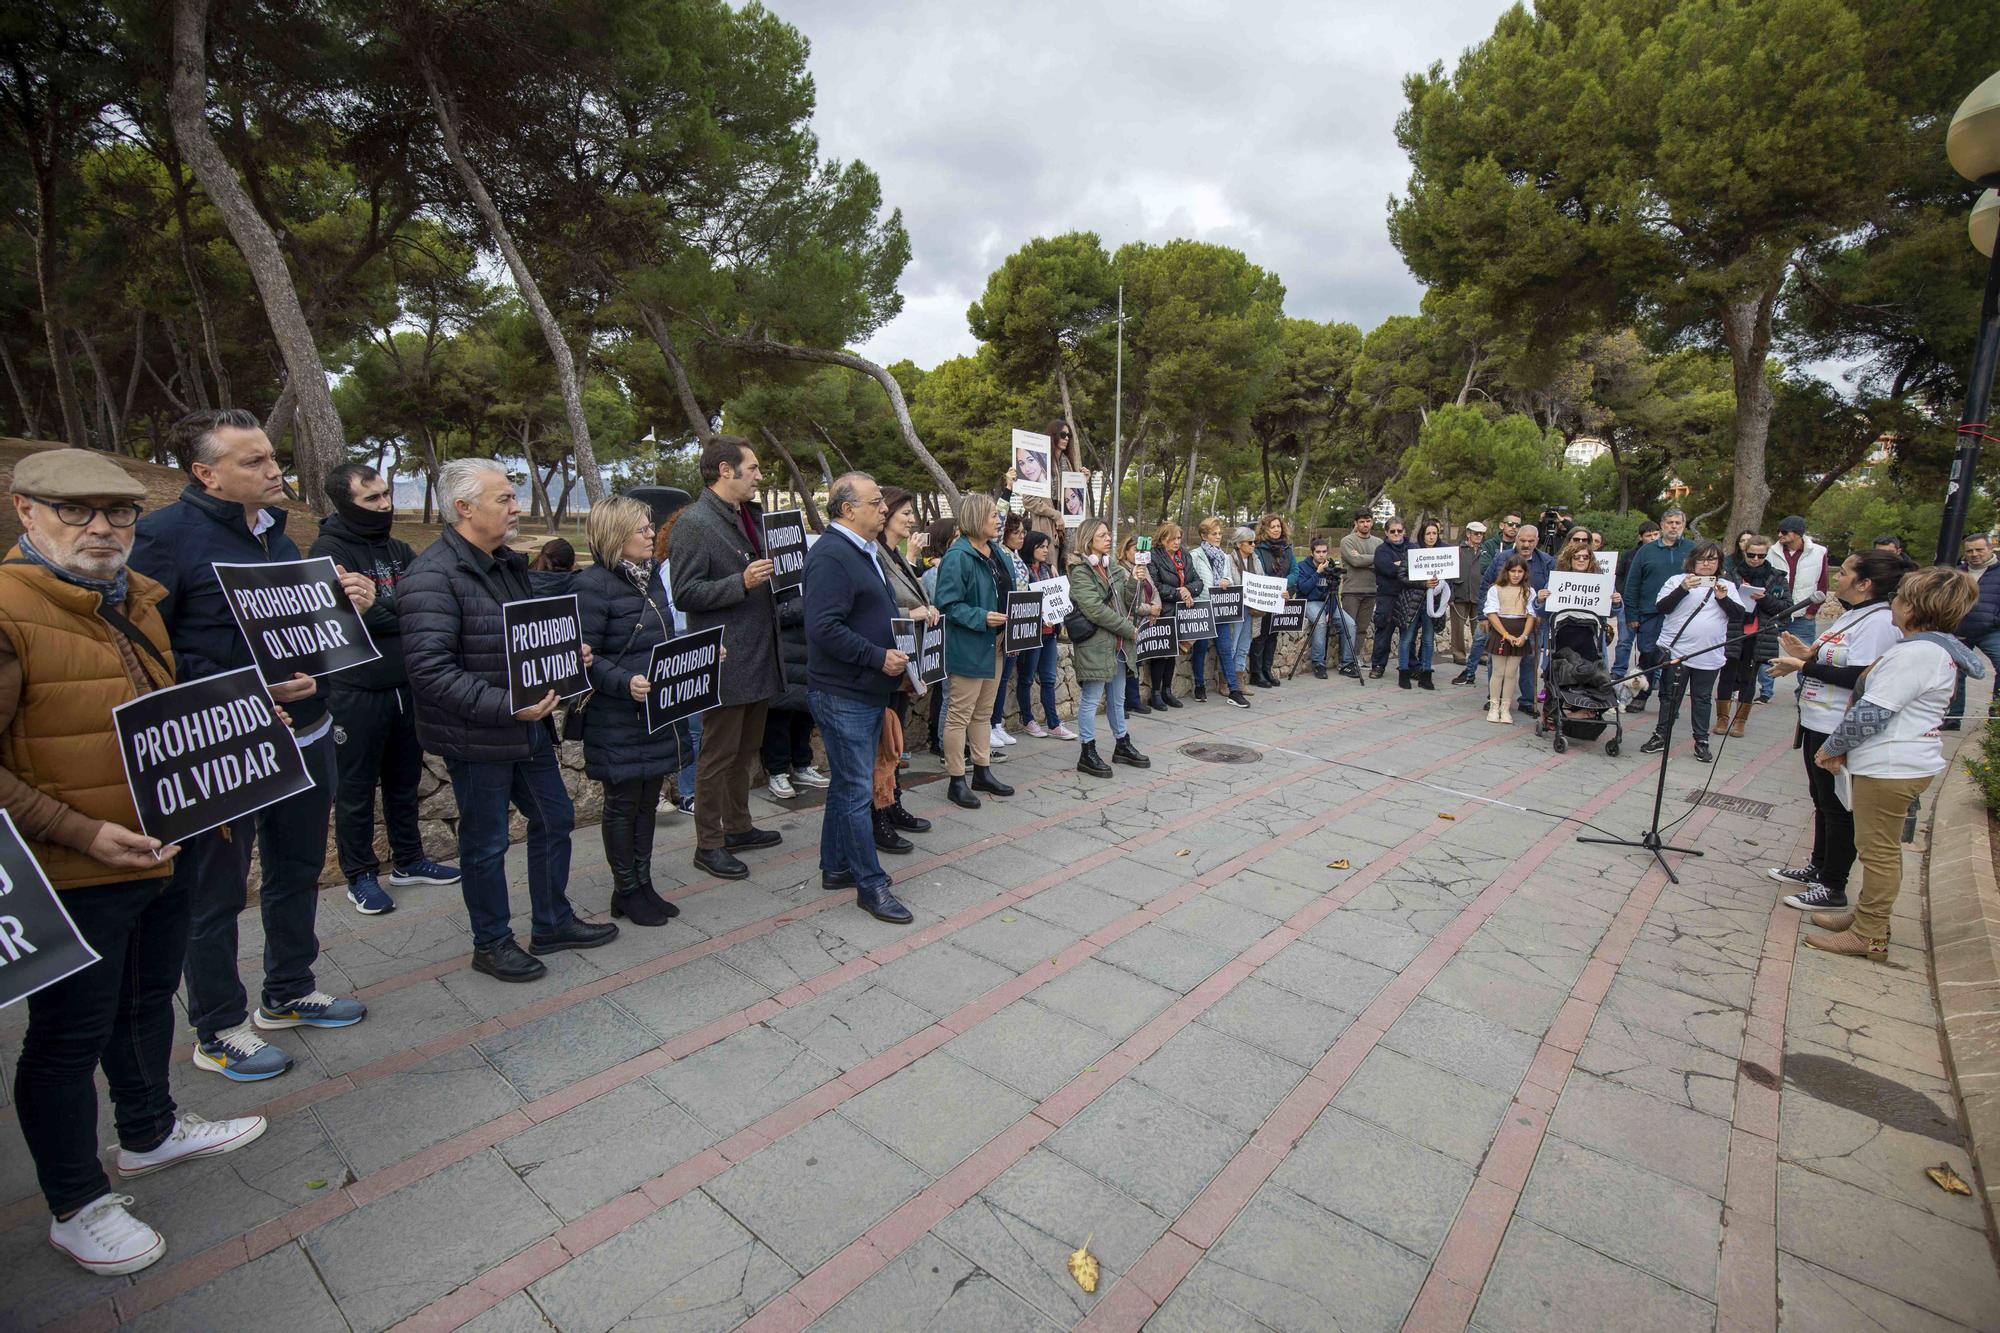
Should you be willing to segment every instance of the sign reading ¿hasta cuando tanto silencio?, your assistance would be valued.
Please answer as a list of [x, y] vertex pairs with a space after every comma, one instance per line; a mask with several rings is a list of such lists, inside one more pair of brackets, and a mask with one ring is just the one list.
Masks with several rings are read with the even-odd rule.
[[538, 705], [553, 688], [560, 700], [584, 693], [590, 686], [582, 660], [577, 598], [572, 594], [526, 599], [503, 604], [503, 627], [511, 709], [517, 712]]
[[1246, 608], [1267, 614], [1276, 613], [1282, 609], [1286, 591], [1286, 580], [1278, 577], [1246, 573], [1243, 578], [1243, 600]]
[[101, 960], [84, 939], [63, 904], [25, 844], [10, 816], [0, 809], [0, 1009], [56, 983]]
[[797, 587], [803, 583], [807, 550], [807, 541], [802, 512], [795, 509], [764, 514], [761, 519], [765, 553], [773, 565], [771, 584], [774, 592]]
[[1005, 637], [1005, 652], [1010, 655], [1033, 650], [1041, 646], [1043, 635], [1043, 594], [1038, 591], [1010, 591], [1007, 595]]
[[649, 658], [646, 676], [650, 688], [645, 706], [649, 733], [656, 732], [675, 721], [712, 709], [719, 704], [723, 627], [717, 626], [673, 638], [654, 647]]
[[126, 774], [143, 832], [165, 843], [177, 843], [314, 786], [292, 732], [278, 717], [254, 666], [145, 694], [112, 710]]
[[296, 674], [318, 677], [380, 659], [381, 655], [341, 584], [334, 561], [327, 557], [271, 564], [212, 564], [228, 605], [266, 685], [284, 684]]

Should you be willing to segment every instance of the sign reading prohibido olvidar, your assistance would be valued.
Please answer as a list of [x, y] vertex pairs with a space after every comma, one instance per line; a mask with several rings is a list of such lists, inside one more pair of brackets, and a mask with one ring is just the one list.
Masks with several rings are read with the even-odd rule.
[[100, 956], [84, 940], [57, 894], [27, 848], [9, 814], [0, 809], [0, 1009], [100, 961]]
[[1043, 634], [1042, 610], [1043, 594], [1038, 591], [1011, 591], [1007, 594], [1004, 651], [1008, 656], [1036, 649], [1041, 645]]
[[321, 558], [269, 564], [214, 563], [213, 567], [228, 604], [266, 685], [283, 684], [297, 674], [319, 677], [379, 659], [381, 655], [341, 585], [333, 559]]
[[652, 648], [646, 675], [650, 687], [645, 712], [650, 734], [672, 723], [719, 705], [723, 627], [717, 626], [673, 638]]
[[795, 509], [764, 514], [761, 519], [766, 556], [773, 564], [771, 583], [774, 592], [801, 586], [803, 582], [807, 547], [805, 527], [802, 512]]
[[255, 667], [247, 667], [139, 696], [112, 711], [126, 774], [143, 832], [165, 843], [177, 843], [315, 786], [290, 728], [279, 719]]
[[1171, 616], [1155, 617], [1140, 625], [1136, 646], [1136, 659], [1142, 661], [1173, 657], [1178, 651], [1175, 619]]
[[563, 700], [581, 694], [590, 687], [582, 661], [577, 598], [572, 594], [507, 602], [502, 607], [511, 708], [517, 712], [540, 704], [551, 689]]

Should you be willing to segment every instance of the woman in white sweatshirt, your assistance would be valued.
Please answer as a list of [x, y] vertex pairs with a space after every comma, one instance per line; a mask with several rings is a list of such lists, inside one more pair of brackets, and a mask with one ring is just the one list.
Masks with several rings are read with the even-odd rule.
[[1665, 617], [1657, 641], [1666, 659], [1686, 659], [1667, 668], [1662, 687], [1665, 697], [1655, 732], [1641, 747], [1642, 753], [1657, 753], [1670, 745], [1669, 720], [1685, 694], [1693, 693], [1688, 713], [1696, 760], [1705, 764], [1713, 761], [1708, 745], [1710, 711], [1715, 682], [1726, 658], [1725, 643], [1743, 624], [1749, 605], [1733, 582], [1721, 576], [1722, 550], [1715, 542], [1697, 542], [1685, 560], [1683, 573], [1668, 577], [1658, 593], [1657, 608]]

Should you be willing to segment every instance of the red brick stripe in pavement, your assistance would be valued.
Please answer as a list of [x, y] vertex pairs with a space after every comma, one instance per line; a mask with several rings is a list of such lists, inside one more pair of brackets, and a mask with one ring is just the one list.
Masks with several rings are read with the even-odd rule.
[[[395, 1327], [400, 1331], [453, 1329], [760, 1150], [899, 1070], [1110, 945], [1281, 849], [1381, 798], [1370, 791], [1295, 823], [1270, 841], [1184, 883], [862, 1065], [639, 1188], [646, 1207], [623, 1195], [569, 1226], [554, 1237], [561, 1254], [545, 1249], [520, 1267], [517, 1284], [504, 1286], [482, 1278], [441, 1298]], [[978, 1151], [768, 1304], [743, 1327], [803, 1327], [990, 1182], [1303, 932], [1287, 921], [1224, 965], [1167, 1010]], [[1311, 906], [1293, 917], [1311, 924], [1444, 830], [1441, 824], [1415, 833], [1346, 881], [1317, 916]], [[1508, 731], [1403, 776], [1418, 779], [1514, 738]], [[1499, 793], [1530, 781], [1561, 761], [1554, 755], [1494, 788]], [[1462, 717], [1416, 734], [1470, 721]]]
[[[303, 1205], [245, 1234], [222, 1242], [172, 1268], [149, 1275], [115, 1297], [115, 1319], [129, 1319], [298, 1237], [305, 1231], [432, 1174], [503, 1139], [639, 1077], [876, 968], [904, 954], [1066, 881], [1078, 873], [1164, 838], [1179, 829], [1276, 790], [1304, 775], [1331, 771], [1336, 765], [1324, 762], [1283, 775], [1257, 787], [1153, 829], [1014, 891], [1003, 892], [975, 907], [900, 938], [833, 971], [677, 1037], [658, 1048], [528, 1104], [351, 1183], [334, 1196]], [[819, 911], [841, 906], [845, 900], [823, 899], [634, 968], [419, 1047], [417, 1060], [407, 1051], [374, 1064], [393, 1065], [375, 1078], [434, 1055], [560, 1010], [581, 1001]], [[1069, 821], [1081, 813], [1134, 798], [1184, 777], [1177, 773], [1023, 826], [1030, 829]], [[1407, 705], [1316, 729], [1308, 737], [1321, 737], [1412, 711], [1420, 701], [1412, 700]], [[294, 1109], [323, 1099], [325, 1089], [337, 1079], [304, 1090], [265, 1108]], [[112, 1299], [78, 1312], [57, 1327], [98, 1327]], [[1465, 724], [1469, 718], [1451, 717], [1404, 735], [1417, 738]], [[987, 996], [961, 1011], [961, 1015], [984, 1003], [991, 1006], [963, 1024], [969, 1027], [1010, 1001]], [[1049, 962], [1035, 971], [1036, 985], [1088, 956], [1082, 953], [1051, 972]], [[757, 1125], [719, 1146], [740, 1141], [747, 1155]], [[953, 853], [941, 854], [939, 861], [956, 859], [986, 844], [984, 840]], [[950, 1032], [929, 1046], [905, 1056], [904, 1064], [949, 1038]], [[768, 1128], [791, 1108], [782, 1108], [760, 1124]], [[1144, 922], [1138, 920], [1102, 941], [1103, 945]], [[849, 1079], [883, 1060], [879, 1057], [843, 1077]], [[591, 1220], [592, 1214], [564, 1229], [569, 1232]], [[1473, 749], [1509, 739], [1504, 733]], [[1352, 804], [1364, 804], [1375, 796], [1362, 794]], [[875, 1074], [870, 1083], [895, 1071], [891, 1068]], [[959, 1014], [942, 1020], [952, 1024]]]

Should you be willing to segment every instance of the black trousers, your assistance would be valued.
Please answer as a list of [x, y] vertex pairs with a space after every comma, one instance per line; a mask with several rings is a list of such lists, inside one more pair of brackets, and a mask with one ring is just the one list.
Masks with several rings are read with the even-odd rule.
[[137, 1152], [154, 1150], [171, 1134], [177, 1113], [167, 1077], [175, 1022], [174, 1003], [188, 938], [188, 887], [176, 876], [61, 890], [62, 903], [101, 961], [27, 998], [28, 1018], [14, 1085], [20, 1127], [50, 1211], [61, 1216], [109, 1192], [110, 1186], [99, 1160], [94, 1072], [101, 1066], [107, 1079], [120, 1145]]
[[1853, 813], [1842, 805], [1837, 794], [1835, 775], [1818, 767], [1814, 761], [1828, 734], [1801, 727], [1801, 748], [1814, 810], [1814, 837], [1811, 864], [1819, 869], [1819, 881], [1844, 895], [1856, 854]]
[[350, 883], [363, 874], [380, 874], [374, 843], [376, 789], [381, 789], [383, 818], [395, 868], [407, 868], [424, 859], [417, 817], [417, 795], [423, 770], [422, 753], [416, 735], [412, 705], [407, 687], [384, 690], [344, 689], [335, 686], [330, 695], [338, 776], [335, 829], [340, 867]]
[[1654, 734], [1669, 740], [1667, 721], [1669, 715], [1678, 709], [1687, 694], [1692, 696], [1686, 708], [1693, 739], [1704, 743], [1708, 740], [1712, 700], [1718, 670], [1693, 668], [1683, 665], [1665, 668], [1663, 672], [1662, 693], [1665, 698]]
[[1177, 664], [1177, 658], [1157, 658], [1148, 661], [1147, 665], [1150, 688], [1157, 691], [1170, 691]]
[[809, 711], [774, 707], [769, 710], [761, 740], [760, 759], [767, 774], [786, 774], [812, 764], [813, 754], [811, 739], [815, 721]]
[[[1267, 629], [1252, 640], [1250, 670], [1268, 680], [1274, 677], [1274, 665], [1279, 636], [1278, 632]], [[1268, 616], [1264, 623], [1269, 624]]]
[[649, 870], [653, 847], [659, 799], [666, 777], [662, 776], [603, 783], [602, 839], [615, 891], [626, 891], [650, 880]]
[[1371, 657], [1371, 669], [1384, 670], [1392, 654], [1397, 648], [1397, 636], [1393, 624], [1396, 595], [1378, 596], [1375, 601], [1372, 625], [1373, 639]]
[[1733, 657], [1727, 661], [1718, 676], [1716, 697], [1718, 702], [1733, 701], [1747, 703], [1752, 702], [1756, 696], [1756, 664], [1750, 654], [1746, 653], [1740, 657]]

